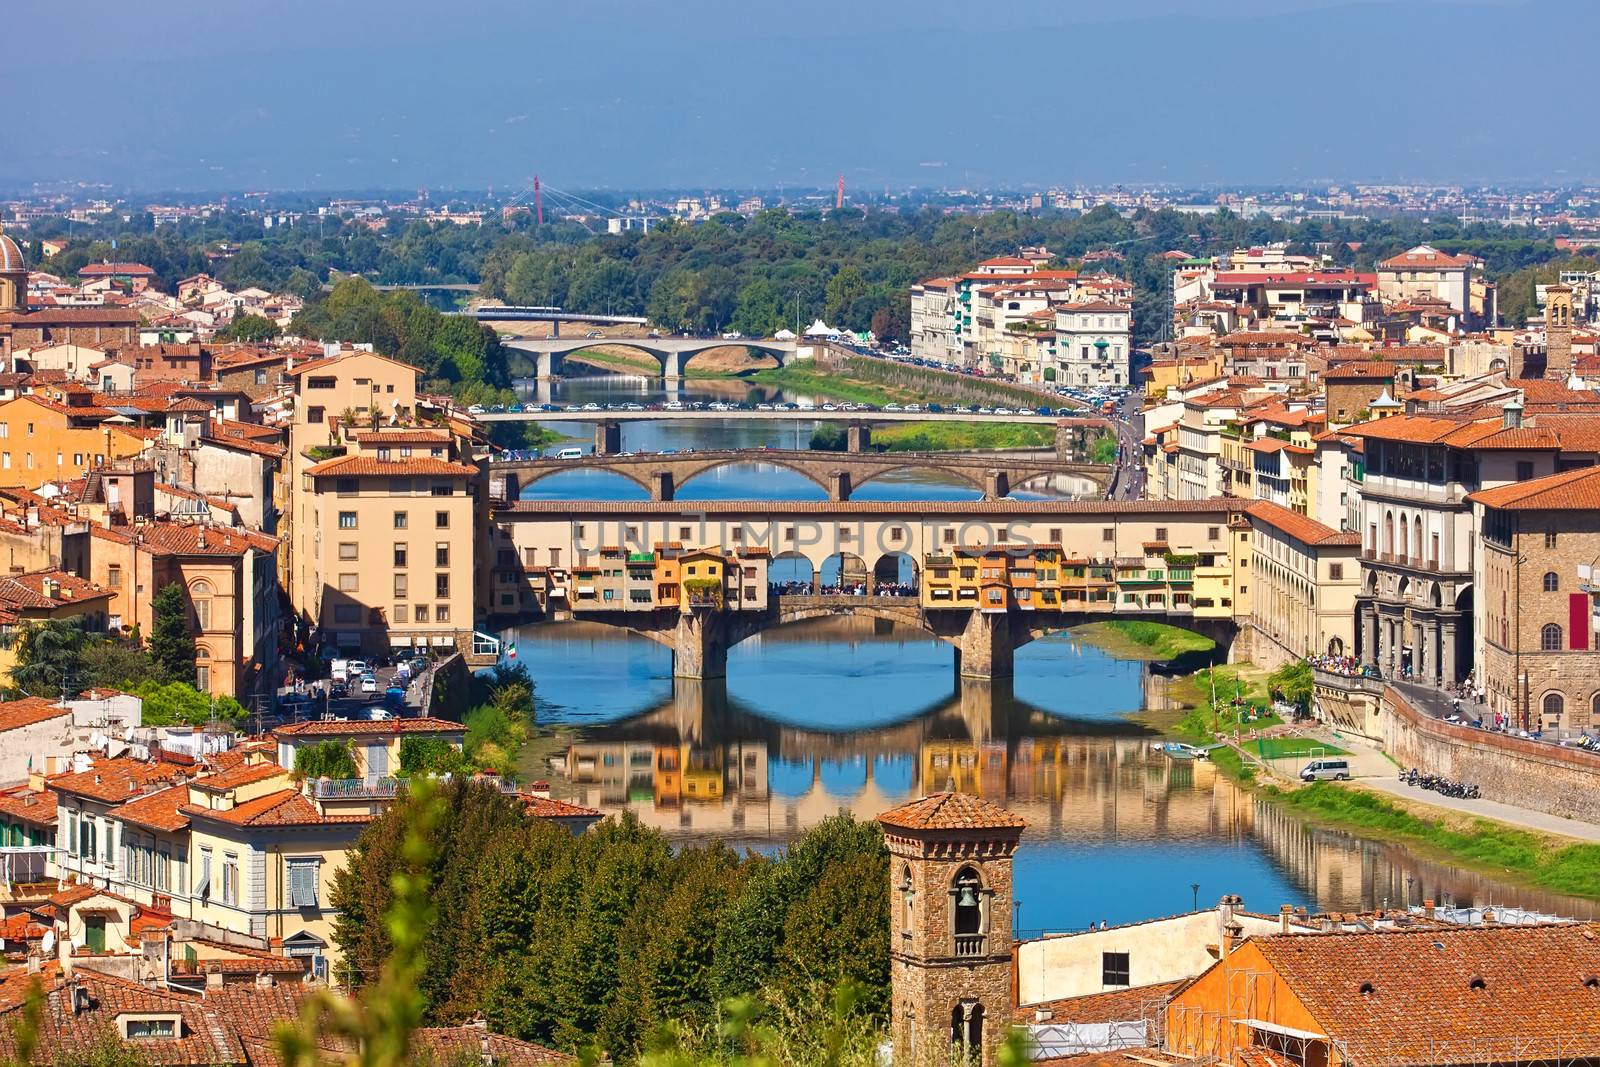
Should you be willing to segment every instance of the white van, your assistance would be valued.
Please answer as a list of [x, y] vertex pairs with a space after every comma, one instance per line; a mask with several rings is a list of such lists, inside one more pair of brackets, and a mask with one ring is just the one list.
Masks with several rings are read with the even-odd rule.
[[1322, 780], [1348, 780], [1350, 776], [1348, 759], [1343, 758], [1324, 758], [1312, 760], [1302, 770], [1299, 776], [1303, 781], [1310, 782]]
[[584, 454], [581, 448], [574, 446], [568, 446], [560, 449], [555, 452], [553, 458], [560, 460], [574, 460], [581, 459]]
[[336, 659], [332, 661], [330, 669], [330, 674], [332, 681], [342, 683], [348, 680], [349, 659]]

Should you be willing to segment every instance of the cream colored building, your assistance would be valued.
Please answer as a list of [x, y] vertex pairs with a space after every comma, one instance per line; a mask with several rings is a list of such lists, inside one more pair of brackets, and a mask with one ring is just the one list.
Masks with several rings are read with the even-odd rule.
[[[1253, 531], [1250, 571], [1251, 619], [1257, 634], [1266, 637], [1279, 649], [1279, 662], [1314, 655], [1349, 655], [1355, 647], [1355, 600], [1360, 588], [1361, 535], [1356, 531], [1340, 532], [1270, 501], [1257, 501], [1246, 510]], [[1256, 661], [1266, 666], [1277, 666], [1262, 655], [1261, 643], [1256, 642]]]
[[381, 654], [392, 647], [457, 646], [470, 639], [475, 609], [481, 474], [464, 442], [450, 430], [416, 425], [416, 368], [371, 353], [358, 352], [303, 364], [292, 371], [295, 404], [290, 453], [292, 487], [283, 571], [293, 607], [305, 626], [321, 630], [323, 643]]

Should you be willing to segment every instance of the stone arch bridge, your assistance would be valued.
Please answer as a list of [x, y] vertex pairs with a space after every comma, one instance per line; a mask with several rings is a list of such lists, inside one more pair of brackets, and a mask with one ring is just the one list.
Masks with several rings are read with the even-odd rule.
[[[771, 596], [767, 610], [730, 612], [708, 609], [683, 612], [674, 607], [651, 612], [584, 610], [583, 620], [625, 628], [672, 650], [674, 678], [709, 679], [726, 677], [728, 649], [762, 632], [796, 622], [841, 615], [870, 618], [920, 630], [951, 646], [955, 652], [955, 674], [964, 679], [992, 680], [1013, 677], [1015, 650], [1041, 637], [1109, 617], [1107, 612], [1059, 611], [984, 611], [977, 609], [925, 609], [915, 597], [810, 594]], [[1164, 612], [1143, 613], [1116, 612], [1118, 618], [1142, 617], [1172, 623], [1212, 638], [1223, 652], [1230, 650], [1238, 628], [1232, 619], [1171, 618]]]
[[755, 354], [765, 355], [775, 359], [780, 367], [787, 367], [798, 355], [797, 341], [751, 339], [729, 340], [718, 338], [631, 338], [627, 337], [573, 338], [549, 337], [502, 340], [502, 346], [522, 352], [529, 357], [535, 368], [534, 378], [547, 379], [560, 375], [567, 357], [581, 350], [601, 346], [626, 348], [651, 358], [660, 364], [664, 379], [677, 379], [683, 377], [687, 364], [697, 356], [713, 349], [728, 347], [742, 347]]
[[875, 453], [745, 449], [658, 455], [597, 454], [574, 460], [541, 459], [499, 460], [490, 469], [491, 497], [500, 502], [517, 501], [523, 488], [551, 475], [573, 471], [601, 471], [616, 474], [648, 490], [652, 501], [673, 501], [677, 488], [700, 474], [736, 464], [769, 464], [798, 474], [827, 491], [830, 501], [848, 501], [854, 488], [900, 471], [936, 471], [956, 476], [989, 499], [1002, 499], [1031, 481], [1044, 478], [1068, 479], [1081, 485], [1080, 497], [1104, 497], [1112, 486], [1114, 466], [1057, 458], [1047, 453]]

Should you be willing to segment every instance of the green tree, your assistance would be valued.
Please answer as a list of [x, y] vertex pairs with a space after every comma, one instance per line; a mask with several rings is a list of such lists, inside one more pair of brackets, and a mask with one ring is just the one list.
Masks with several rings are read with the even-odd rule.
[[1269, 688], [1282, 696], [1286, 700], [1303, 708], [1309, 708], [1313, 693], [1314, 685], [1313, 671], [1309, 663], [1302, 660], [1285, 664], [1269, 675], [1268, 682]]
[[16, 640], [16, 662], [11, 671], [12, 682], [29, 695], [46, 697], [77, 696], [86, 685], [87, 672], [82, 656], [88, 637], [79, 618], [55, 618], [30, 622], [24, 625]]
[[262, 316], [253, 314], [238, 314], [226, 328], [218, 334], [220, 338], [248, 343], [259, 343], [271, 341], [281, 332], [276, 323]]
[[357, 778], [358, 774], [353, 751], [348, 741], [330, 740], [297, 747], [292, 772], [302, 778], [313, 779], [328, 778], [334, 780], [345, 780]]
[[401, 739], [399, 751], [399, 771], [402, 778], [425, 774], [457, 774], [471, 771], [470, 764], [461, 749], [440, 738], [409, 735]]
[[836, 327], [858, 330], [865, 328], [868, 324], [857, 315], [857, 303], [867, 295], [867, 284], [859, 268], [853, 265], [845, 265], [827, 283], [825, 297], [825, 317], [829, 324]]
[[146, 725], [203, 725], [215, 718], [221, 722], [240, 723], [246, 716], [246, 709], [230, 696], [202, 693], [190, 684], [182, 682], [160, 683], [149, 679], [133, 686], [129, 691], [143, 699], [142, 721]]
[[183, 585], [173, 582], [160, 589], [152, 602], [153, 620], [148, 647], [156, 677], [162, 681], [193, 684], [196, 677], [196, 647], [188, 622], [188, 601]]

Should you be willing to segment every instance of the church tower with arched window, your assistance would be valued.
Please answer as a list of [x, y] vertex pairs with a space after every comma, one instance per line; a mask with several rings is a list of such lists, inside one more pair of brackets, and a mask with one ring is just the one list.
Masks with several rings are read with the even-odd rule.
[[1009, 1029], [1013, 1006], [1012, 983], [1013, 856], [1025, 824], [1016, 814], [980, 798], [960, 793], [937, 793], [879, 815], [890, 856], [892, 1028], [895, 1063], [915, 1065], [961, 1063], [992, 1065]]
[[1553, 284], [1546, 287], [1546, 378], [1565, 382], [1572, 373], [1572, 340], [1573, 290], [1565, 284]]

